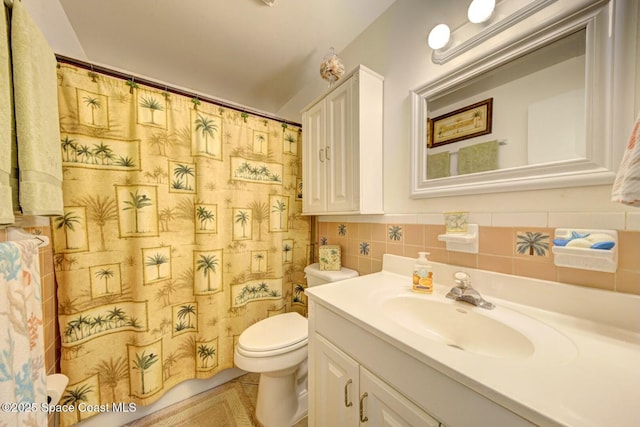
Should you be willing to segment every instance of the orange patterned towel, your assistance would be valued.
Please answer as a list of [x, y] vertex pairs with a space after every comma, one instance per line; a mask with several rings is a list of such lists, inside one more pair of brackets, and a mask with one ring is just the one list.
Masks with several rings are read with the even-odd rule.
[[633, 206], [640, 206], [640, 114], [635, 123], [615, 180], [613, 185], [612, 194], [612, 201]]

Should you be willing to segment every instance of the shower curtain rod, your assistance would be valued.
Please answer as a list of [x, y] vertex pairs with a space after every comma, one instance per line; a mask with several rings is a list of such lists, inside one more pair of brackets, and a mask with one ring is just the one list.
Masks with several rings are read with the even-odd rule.
[[[58, 61], [82, 68], [92, 71], [127, 80], [133, 80], [137, 83], [175, 94], [184, 96], [215, 104], [223, 107], [250, 114], [256, 116], [281, 122], [302, 128], [301, 124], [261, 112], [222, 101], [195, 93], [172, 87], [147, 79], [93, 64], [83, 61], [61, 55], [55, 54]], [[6, 2], [12, 0], [3, 0]]]

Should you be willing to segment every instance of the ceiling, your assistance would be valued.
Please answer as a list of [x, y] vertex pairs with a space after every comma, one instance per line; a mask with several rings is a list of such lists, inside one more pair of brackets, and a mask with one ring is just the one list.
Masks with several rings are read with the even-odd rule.
[[338, 54], [396, 0], [276, 0], [272, 8], [259, 0], [59, 0], [82, 47], [89, 62], [112, 67], [261, 111], [274, 114], [302, 88], [319, 77], [319, 64], [332, 46]]

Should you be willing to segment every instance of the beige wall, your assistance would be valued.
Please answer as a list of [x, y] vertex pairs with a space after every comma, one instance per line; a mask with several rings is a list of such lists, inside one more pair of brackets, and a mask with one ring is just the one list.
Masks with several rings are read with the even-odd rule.
[[87, 60], [86, 55], [59, 1], [60, 0], [21, 0], [26, 9], [31, 17], [43, 34], [54, 52], [61, 55], [70, 57], [81, 60]]
[[[431, 51], [426, 42], [428, 32], [436, 23], [447, 22], [452, 29], [465, 22], [468, 0], [440, 1], [409, 0], [397, 0], [379, 19], [339, 54], [348, 70], [362, 63], [385, 77], [384, 107], [384, 210], [388, 214], [431, 213], [460, 210], [486, 212], [633, 212], [633, 208], [628, 208], [609, 201], [610, 186], [585, 187], [578, 189], [562, 189], [419, 199], [410, 199], [410, 112], [409, 91], [436, 79], [461, 65], [462, 60], [454, 60], [444, 65], [433, 64], [430, 57]], [[278, 114], [299, 120], [301, 111], [307, 103], [321, 95], [327, 88], [319, 77], [318, 81], [298, 93]], [[640, 77], [636, 69], [635, 86], [628, 88], [629, 94], [635, 94], [635, 112], [640, 111]], [[640, 42], [634, 42], [632, 36], [628, 44], [629, 58], [640, 58]], [[629, 129], [621, 134], [629, 134], [634, 117], [630, 114], [623, 119]], [[622, 137], [617, 143], [622, 147], [627, 141]], [[566, 224], [570, 227], [579, 225]]]
[[[640, 267], [637, 252], [640, 247], [640, 210], [610, 202], [611, 185], [417, 199], [410, 199], [410, 114], [409, 91], [436, 79], [458, 65], [453, 61], [443, 66], [433, 64], [430, 59], [431, 52], [426, 43], [426, 34], [438, 22], [448, 22], [453, 29], [464, 22], [468, 1], [428, 2], [420, 0], [397, 0], [383, 16], [340, 54], [348, 68], [363, 63], [385, 76], [384, 145], [384, 207], [386, 215], [372, 216], [326, 216], [320, 218], [318, 226], [318, 243], [339, 244], [343, 247], [343, 264], [364, 274], [380, 270], [383, 252], [415, 258], [418, 250], [430, 251], [432, 260], [468, 267], [640, 295]], [[551, 251], [542, 256], [532, 256], [516, 253], [517, 234], [529, 231], [546, 233], [552, 239], [555, 228], [617, 229], [619, 238], [619, 262], [617, 273], [592, 272], [555, 266]], [[444, 233], [444, 211], [466, 211], [471, 213], [471, 222], [480, 226], [478, 255], [447, 251], [444, 243], [437, 240], [437, 235]], [[623, 98], [632, 105], [636, 115], [640, 109], [640, 31], [626, 41], [629, 58], [636, 59], [635, 84]], [[304, 90], [284, 108], [290, 115], [304, 107], [306, 100], [319, 96], [326, 88], [320, 82]], [[635, 116], [625, 117], [628, 129], [616, 129], [622, 137], [617, 143], [619, 149], [625, 145]], [[390, 225], [403, 229], [403, 238], [399, 241], [390, 240], [387, 233]], [[346, 225], [347, 235], [340, 236], [337, 229], [339, 225]], [[624, 18], [640, 20], [640, 9], [636, 14]], [[437, 278], [445, 285], [450, 278]], [[369, 248], [367, 253], [362, 252], [362, 244]]]

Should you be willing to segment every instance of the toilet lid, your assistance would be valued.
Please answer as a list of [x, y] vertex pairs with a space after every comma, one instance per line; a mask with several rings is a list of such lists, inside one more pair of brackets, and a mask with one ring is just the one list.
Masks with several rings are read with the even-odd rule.
[[327, 282], [334, 282], [348, 279], [358, 277], [359, 275], [357, 271], [344, 267], [340, 268], [340, 270], [334, 271], [320, 270], [320, 263], [309, 264], [304, 270], [307, 275], [311, 275], [321, 279]]
[[254, 324], [242, 332], [238, 340], [238, 345], [245, 350], [255, 352], [262, 352], [274, 350], [292, 346], [307, 340], [308, 336], [308, 322], [306, 318], [295, 312], [291, 312], [269, 317]]

